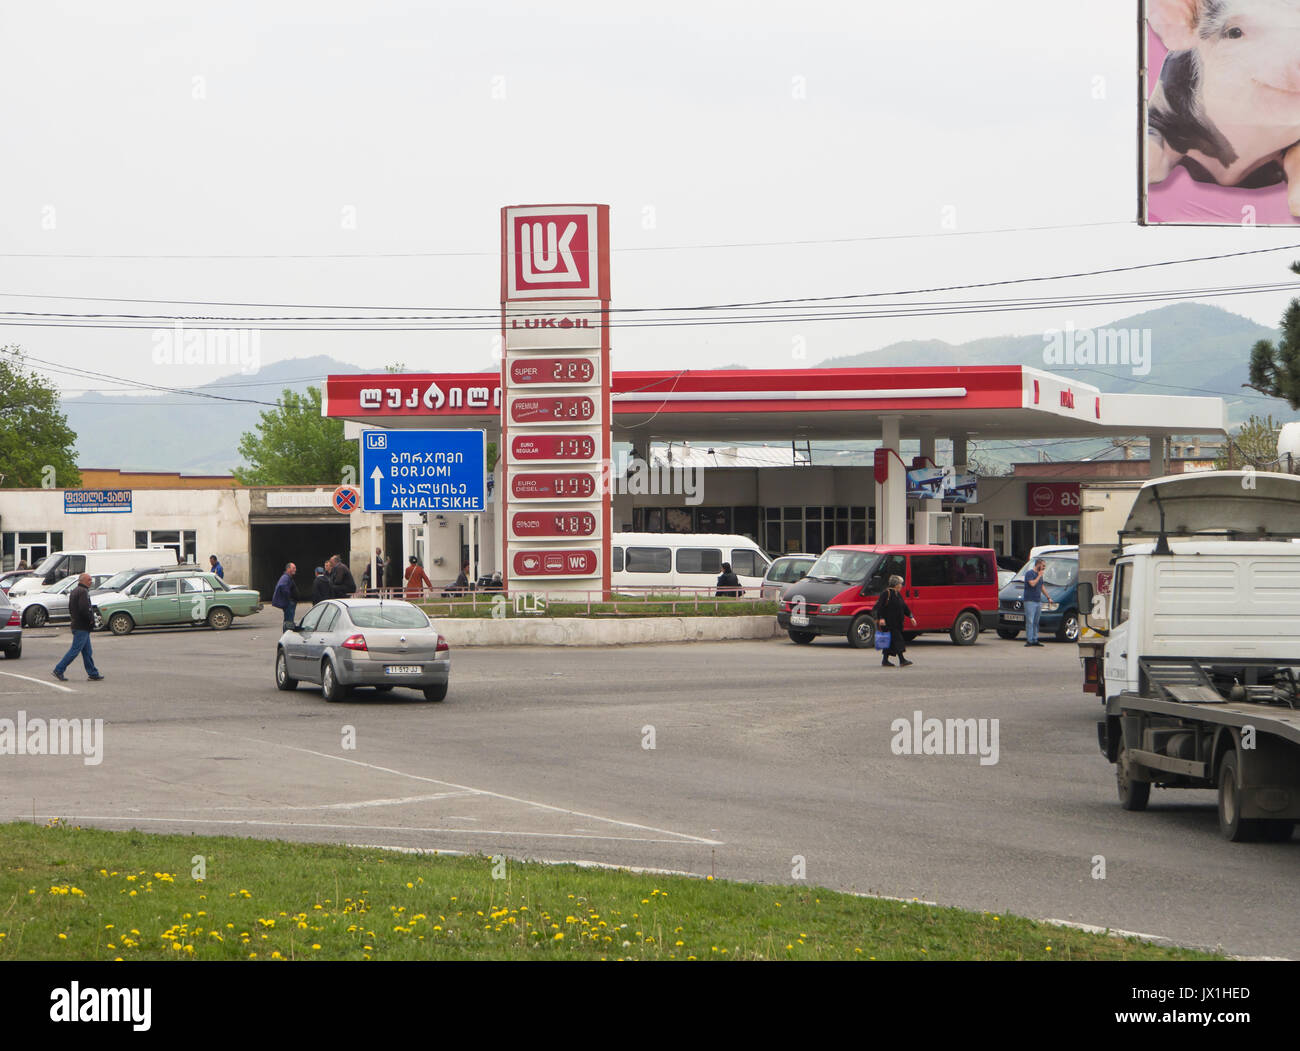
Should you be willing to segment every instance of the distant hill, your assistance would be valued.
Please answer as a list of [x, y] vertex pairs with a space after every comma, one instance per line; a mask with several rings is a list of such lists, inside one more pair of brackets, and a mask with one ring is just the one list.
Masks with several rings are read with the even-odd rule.
[[925, 366], [1022, 364], [1077, 378], [1110, 393], [1135, 393], [1224, 397], [1234, 425], [1255, 414], [1291, 419], [1296, 415], [1284, 401], [1243, 397], [1257, 392], [1243, 390], [1242, 384], [1247, 381], [1250, 349], [1258, 339], [1278, 339], [1278, 331], [1217, 307], [1198, 303], [1179, 303], [1123, 318], [1101, 327], [1106, 329], [1151, 330], [1151, 368], [1146, 375], [1135, 375], [1130, 366], [1053, 364], [1044, 359], [1046, 344], [1043, 334], [986, 338], [956, 345], [937, 340], [900, 342], [872, 351], [824, 360], [815, 367], [830, 368], [906, 365]]
[[[1041, 334], [987, 338], [956, 345], [937, 340], [901, 341], [877, 350], [823, 360], [815, 368], [909, 365], [933, 366], [1023, 364], [1078, 378], [1107, 392], [1223, 396], [1234, 426], [1256, 413], [1287, 421], [1300, 418], [1283, 400], [1245, 397], [1250, 347], [1261, 338], [1277, 339], [1277, 332], [1218, 307], [1183, 302], [1114, 321], [1105, 328], [1151, 330], [1151, 369], [1146, 375], [1134, 375], [1130, 367], [1050, 364], [1044, 360], [1045, 340]], [[241, 434], [254, 428], [267, 405], [211, 401], [178, 395], [109, 395], [91, 393], [62, 399], [70, 426], [77, 434], [78, 461], [82, 466], [224, 474], [241, 463], [237, 449]], [[302, 393], [310, 385], [320, 385], [327, 375], [368, 371], [325, 355], [273, 363], [250, 377], [238, 373], [195, 389], [202, 392], [274, 402], [285, 387]], [[872, 443], [847, 440], [814, 444], [815, 462], [869, 462]], [[988, 463], [1035, 459], [1037, 443], [1026, 442], [1004, 449], [979, 448], [978, 455]], [[1045, 450], [1056, 459], [1092, 457], [1110, 447], [1108, 440]], [[490, 362], [479, 371], [497, 371], [499, 365]]]
[[[237, 450], [241, 434], [254, 429], [267, 405], [212, 400], [180, 395], [107, 395], [93, 392], [61, 399], [71, 429], [77, 434], [77, 461], [80, 466], [199, 473], [227, 473], [242, 462]], [[193, 389], [200, 392], [274, 403], [286, 387], [302, 394], [310, 386], [321, 386], [326, 375], [363, 372], [359, 367], [324, 356], [276, 362], [251, 375], [236, 374]]]

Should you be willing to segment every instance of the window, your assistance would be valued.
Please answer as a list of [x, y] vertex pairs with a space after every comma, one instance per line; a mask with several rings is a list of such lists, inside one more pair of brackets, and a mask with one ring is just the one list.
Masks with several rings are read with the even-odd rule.
[[672, 561], [672, 554], [669, 548], [640, 548], [628, 547], [626, 551], [626, 572], [633, 573], [671, 573]]
[[382, 605], [352, 607], [349, 611], [349, 617], [354, 625], [361, 628], [402, 628], [415, 629], [431, 627], [428, 619], [422, 611], [411, 605], [386, 603]]
[[1129, 619], [1130, 611], [1130, 590], [1132, 563], [1118, 565], [1116, 570], [1112, 586], [1112, 603], [1111, 624], [1112, 628], [1124, 623]]
[[161, 579], [156, 581], [153, 593], [153, 597], [175, 597], [179, 592], [179, 581], [172, 579]]
[[332, 630], [336, 620], [338, 619], [338, 608], [332, 605], [324, 608], [324, 611], [316, 629], [322, 632], [328, 632]]
[[676, 571], [680, 573], [717, 575], [721, 572], [722, 552], [718, 549], [690, 548], [679, 548], [676, 554]]
[[316, 626], [320, 620], [326, 608], [326, 604], [315, 606], [314, 605], [301, 622], [300, 628], [305, 631], [310, 631], [315, 630]]
[[80, 574], [86, 572], [86, 557], [83, 555], [70, 555], [66, 567], [67, 574]]
[[768, 563], [757, 553], [748, 549], [732, 549], [731, 554], [732, 567], [737, 576], [760, 577], [764, 576]]
[[948, 555], [912, 555], [912, 565], [911, 587], [919, 587], [947, 586], [953, 583], [953, 557]]
[[149, 578], [140, 578], [129, 586], [125, 592], [126, 595], [134, 597], [140, 597], [148, 587], [150, 582]]
[[613, 572], [622, 572], [624, 568], [624, 551], [622, 547], [611, 547], [611, 568]]
[[181, 590], [183, 594], [203, 593], [213, 591], [211, 586], [203, 577], [188, 577], [182, 579], [181, 586]]
[[996, 578], [991, 561], [984, 556], [973, 554], [955, 555], [954, 577], [955, 583], [962, 585], [974, 585], [995, 583]]
[[671, 533], [688, 534], [693, 531], [693, 525], [692, 510], [688, 508], [670, 508], [664, 509], [664, 532]]

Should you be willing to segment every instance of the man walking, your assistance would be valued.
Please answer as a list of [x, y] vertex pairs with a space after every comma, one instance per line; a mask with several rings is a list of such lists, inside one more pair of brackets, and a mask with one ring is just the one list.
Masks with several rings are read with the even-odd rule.
[[69, 597], [69, 609], [72, 634], [72, 645], [53, 670], [53, 676], [60, 681], [66, 681], [64, 671], [80, 652], [90, 681], [101, 681], [104, 677], [94, 665], [90, 634], [93, 624], [89, 588], [92, 582], [90, 574], [82, 572]]
[[282, 610], [283, 618], [282, 630], [287, 631], [291, 629], [295, 621], [296, 601], [293, 579], [296, 572], [296, 565], [291, 562], [286, 565], [285, 569], [274, 590], [271, 602], [272, 606]]
[[1045, 597], [1044, 589], [1046, 568], [1046, 561], [1040, 558], [1036, 561], [1032, 572], [1027, 574], [1024, 583], [1023, 603], [1026, 623], [1026, 646], [1037, 646], [1041, 645], [1038, 639], [1038, 627]]

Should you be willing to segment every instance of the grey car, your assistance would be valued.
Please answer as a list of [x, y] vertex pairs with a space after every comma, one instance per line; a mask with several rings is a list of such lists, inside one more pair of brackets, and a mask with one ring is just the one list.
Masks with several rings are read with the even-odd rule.
[[[70, 620], [69, 606], [71, 590], [78, 584], [79, 576], [68, 576], [54, 584], [47, 586], [41, 590], [10, 599], [13, 605], [19, 609], [23, 626], [38, 628], [49, 622]], [[108, 579], [108, 574], [92, 576], [92, 590]]]
[[22, 649], [22, 634], [21, 615], [4, 592], [0, 592], [0, 651], [4, 652], [6, 659], [17, 659], [21, 657]]
[[294, 690], [301, 681], [320, 685], [326, 701], [343, 701], [355, 686], [370, 686], [383, 693], [398, 687], [422, 690], [426, 701], [444, 701], [449, 687], [450, 655], [449, 646], [420, 609], [402, 600], [360, 599], [334, 599], [315, 604], [295, 627], [284, 632], [276, 645], [275, 680], [279, 690]]

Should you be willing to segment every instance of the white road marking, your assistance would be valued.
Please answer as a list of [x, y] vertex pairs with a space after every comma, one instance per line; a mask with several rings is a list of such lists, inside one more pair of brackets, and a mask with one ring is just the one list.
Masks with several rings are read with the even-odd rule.
[[313, 750], [260, 739], [241, 737], [205, 729], [199, 731], [215, 736], [228, 737], [284, 749], [427, 783], [440, 785], [469, 793], [521, 804], [578, 818], [593, 820], [660, 835], [673, 836], [680, 839], [705, 845], [721, 846], [723, 842], [646, 825], [614, 819], [499, 793], [458, 784]]
[[[121, 815], [102, 815], [70, 814], [66, 812], [60, 815], [48, 814], [37, 815], [38, 819], [47, 821], [57, 817], [70, 822], [90, 821], [195, 825], [336, 830], [355, 830], [389, 833], [435, 833], [551, 839], [606, 840], [618, 843], [651, 843], [681, 845], [681, 840], [607, 835], [576, 835], [564, 833], [517, 831], [502, 829], [476, 829], [404, 826], [399, 827], [387, 826], [276, 821], [253, 819], [218, 819], [163, 817], [148, 817], [137, 814]], [[25, 820], [25, 815], [17, 814], [11, 820]]]
[[77, 691], [65, 685], [55, 682], [50, 682], [45, 680], [10, 672], [0, 672], [0, 674], [52, 688], [67, 693], [76, 693]]

